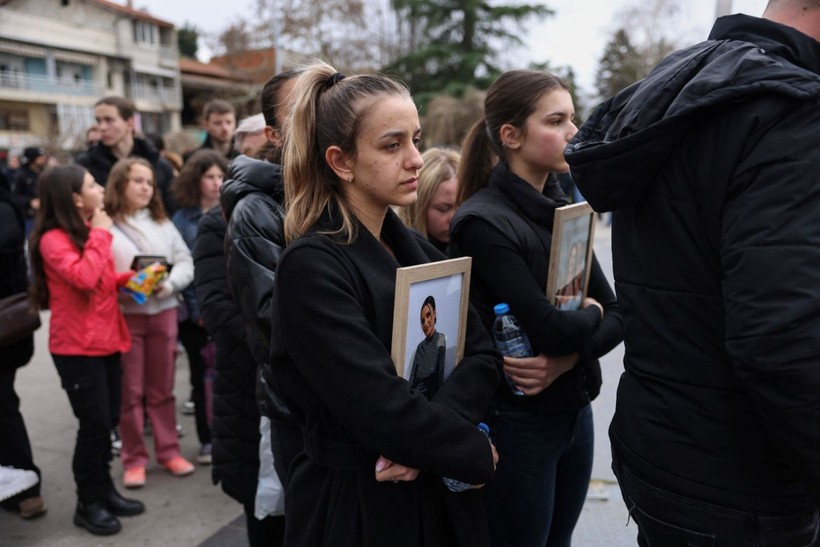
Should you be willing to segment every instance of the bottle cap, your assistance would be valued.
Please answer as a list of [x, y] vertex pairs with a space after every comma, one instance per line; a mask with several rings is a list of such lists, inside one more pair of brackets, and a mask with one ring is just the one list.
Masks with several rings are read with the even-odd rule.
[[505, 303], [500, 303], [494, 306], [494, 313], [497, 315], [502, 315], [508, 313], [509, 313], [510, 309], [509, 310], [509, 305]]

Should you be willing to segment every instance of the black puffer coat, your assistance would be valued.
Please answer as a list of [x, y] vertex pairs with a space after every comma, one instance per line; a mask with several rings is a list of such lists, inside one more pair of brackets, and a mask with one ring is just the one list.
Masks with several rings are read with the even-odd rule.
[[753, 17], [738, 15], [718, 19], [709, 40], [670, 56], [646, 78], [600, 106], [578, 133], [566, 155], [578, 187], [597, 211], [613, 210], [613, 256], [617, 295], [626, 320], [625, 371], [619, 386], [616, 412], [610, 431], [614, 454], [636, 473], [661, 488], [720, 505], [770, 513], [807, 511], [820, 501], [820, 169], [820, 43], [788, 27]]
[[228, 227], [225, 245], [229, 281], [231, 289], [248, 329], [250, 347], [255, 360], [262, 368], [262, 381], [259, 387], [265, 392], [261, 402], [263, 412], [273, 420], [293, 422], [292, 416], [276, 392], [270, 372], [269, 362], [271, 329], [271, 304], [276, 265], [284, 247], [284, 235], [283, 231], [284, 209], [282, 205], [284, 192], [280, 165], [253, 159], [243, 155], [236, 158], [230, 165], [227, 179], [220, 191], [222, 208], [228, 221]]
[[212, 475], [215, 484], [219, 482], [226, 493], [243, 504], [253, 502], [256, 492], [259, 467], [259, 411], [255, 399], [257, 367], [248, 345], [245, 323], [231, 294], [228, 286], [223, 243], [227, 224], [218, 205], [206, 213], [200, 221], [193, 251], [196, 296], [206, 328], [213, 338], [217, 347], [215, 376], [213, 382], [213, 420], [211, 425], [213, 440], [213, 462]]

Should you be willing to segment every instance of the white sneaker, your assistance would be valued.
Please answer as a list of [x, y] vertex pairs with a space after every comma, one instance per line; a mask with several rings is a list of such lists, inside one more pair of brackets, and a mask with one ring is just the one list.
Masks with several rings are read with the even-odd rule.
[[122, 447], [122, 443], [120, 435], [117, 429], [115, 428], [111, 430], [110, 438], [111, 440], [111, 452], [114, 457], [119, 457]]
[[38, 483], [39, 479], [36, 473], [30, 470], [22, 470], [11, 467], [2, 466], [0, 469], [0, 501], [4, 500], [24, 491]]
[[189, 400], [183, 403], [183, 414], [186, 415], [194, 415], [195, 413], [195, 405], [193, 401]]

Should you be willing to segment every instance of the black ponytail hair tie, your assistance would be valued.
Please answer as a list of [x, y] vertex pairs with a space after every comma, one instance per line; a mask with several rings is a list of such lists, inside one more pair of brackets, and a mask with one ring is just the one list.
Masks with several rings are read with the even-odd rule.
[[325, 84], [328, 89], [341, 80], [345, 78], [345, 75], [337, 72], [328, 78]]

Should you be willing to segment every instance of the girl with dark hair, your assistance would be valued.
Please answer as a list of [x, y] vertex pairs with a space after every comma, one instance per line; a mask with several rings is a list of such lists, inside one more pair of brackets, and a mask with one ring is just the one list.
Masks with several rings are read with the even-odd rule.
[[417, 149], [421, 131], [416, 107], [404, 85], [377, 73], [346, 78], [325, 63], [308, 66], [293, 87], [293, 110], [285, 139], [286, 249], [279, 262], [274, 289], [271, 367], [279, 391], [302, 425], [305, 447], [289, 467], [285, 544], [293, 546], [321, 545], [354, 546], [486, 545], [485, 513], [478, 490], [451, 494], [442, 483], [443, 475], [479, 485], [492, 479], [496, 455], [491, 444], [476, 426], [497, 383], [499, 358], [473, 312], [468, 320], [464, 358], [430, 401], [396, 373], [390, 354], [396, 268], [445, 258], [435, 248], [403, 225], [390, 206], [405, 206], [415, 201], [421, 157]]
[[[174, 213], [172, 221], [190, 250], [193, 251], [198, 225], [205, 212], [219, 204], [219, 193], [227, 168], [227, 162], [222, 154], [210, 149], [203, 149], [194, 153], [188, 160], [172, 186], [172, 191], [181, 208]], [[205, 377], [208, 369], [213, 367], [213, 361], [205, 358], [203, 351], [210, 339], [199, 310], [193, 283], [182, 291], [183, 305], [179, 309], [179, 339], [185, 349], [190, 367], [191, 399], [193, 403], [197, 434], [200, 445], [197, 461], [203, 464], [212, 464], [212, 443], [210, 423], [210, 396], [206, 395]]]
[[116, 534], [122, 528], [117, 516], [135, 515], [144, 512], [143, 503], [123, 498], [115, 489], [110, 474], [110, 432], [119, 420], [121, 380], [120, 355], [131, 348], [129, 334], [117, 300], [117, 287], [124, 284], [133, 273], [126, 266], [121, 274], [116, 274], [111, 249], [111, 218], [102, 209], [103, 189], [84, 168], [75, 165], [50, 168], [43, 173], [39, 187], [40, 206], [31, 238], [30, 247], [33, 280], [32, 296], [42, 309], [51, 309], [49, 348], [79, 425], [72, 467], [77, 487], [78, 501], [73, 523], [97, 535]]
[[527, 333], [536, 357], [520, 359], [504, 357], [504, 370], [525, 396], [517, 396], [505, 383], [497, 391], [487, 421], [502, 458], [494, 480], [485, 490], [493, 546], [535, 547], [568, 546], [588, 490], [593, 454], [593, 429], [590, 402], [600, 392], [601, 374], [597, 359], [622, 341], [623, 323], [615, 297], [597, 261], [593, 260], [588, 295], [579, 311], [559, 311], [545, 295], [555, 208], [568, 203], [552, 173], [569, 171], [563, 156], [564, 147], [578, 130], [573, 123], [574, 109], [568, 87], [552, 75], [532, 70], [517, 70], [502, 74], [489, 88], [485, 102], [485, 116], [475, 124], [465, 141], [459, 173], [459, 208], [451, 224], [450, 251], [455, 256], [472, 256], [471, 299], [489, 332], [492, 328], [494, 304], [507, 303]]
[[111, 170], [106, 186], [105, 205], [114, 220], [112, 250], [117, 268], [128, 268], [139, 255], [157, 256], [170, 266], [170, 273], [141, 305], [129, 298], [122, 298], [123, 313], [133, 341], [131, 350], [123, 355], [122, 418], [120, 426], [122, 441], [121, 458], [124, 470], [123, 482], [128, 489], [145, 486], [148, 455], [143, 435], [146, 413], [151, 423], [156, 461], [177, 477], [188, 475], [194, 471], [194, 465], [181, 456], [176, 429], [175, 401], [173, 393], [175, 355], [177, 344], [177, 294], [193, 281], [193, 264], [189, 249], [179, 232], [166, 216], [150, 163], [140, 158], [126, 158], [117, 162]]

